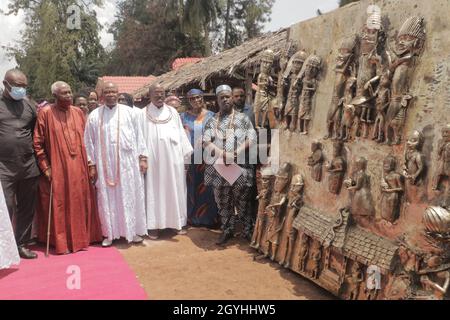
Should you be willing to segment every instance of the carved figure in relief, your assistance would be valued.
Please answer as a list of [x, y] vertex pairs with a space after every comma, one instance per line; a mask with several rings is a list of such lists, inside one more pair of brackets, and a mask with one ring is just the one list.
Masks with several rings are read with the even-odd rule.
[[369, 126], [373, 121], [373, 101], [372, 96], [367, 90], [367, 84], [377, 75], [377, 71], [381, 68], [382, 58], [380, 54], [384, 47], [385, 35], [381, 23], [381, 11], [379, 7], [373, 5], [368, 7], [368, 18], [359, 37], [360, 43], [360, 49], [359, 66], [357, 80], [357, 89], [355, 101], [359, 101], [352, 104], [361, 109], [361, 114], [359, 118], [364, 128], [363, 138], [368, 138]]
[[276, 128], [276, 121], [274, 111], [274, 94], [270, 91], [273, 86], [273, 80], [270, 74], [273, 64], [275, 56], [273, 50], [266, 50], [263, 54], [261, 60], [260, 72], [257, 83], [258, 87], [255, 97], [254, 107], [255, 117], [255, 125], [257, 129], [265, 127], [268, 122], [270, 128]]
[[292, 57], [291, 62], [292, 62], [291, 71], [289, 74], [284, 76], [284, 84], [289, 85], [289, 89], [287, 97], [287, 101], [282, 112], [284, 114], [285, 128], [293, 132], [297, 129], [299, 108], [299, 95], [301, 89], [298, 82], [296, 82], [298, 76], [302, 68], [304, 63], [307, 58], [306, 52], [300, 50]]
[[360, 157], [355, 163], [355, 169], [353, 173], [351, 178], [347, 179], [344, 183], [352, 195], [351, 200], [351, 212], [352, 216], [357, 218], [360, 217], [366, 220], [372, 218], [375, 214], [375, 210], [372, 197], [371, 192], [370, 176], [366, 173], [367, 165], [367, 161], [364, 157]]
[[422, 152], [422, 148], [424, 140], [423, 134], [419, 131], [416, 130], [411, 134], [406, 143], [405, 160], [403, 172], [403, 176], [408, 180], [410, 184], [414, 185], [418, 185], [422, 181], [422, 177], [425, 170], [425, 161], [424, 156]]
[[314, 181], [321, 182], [322, 178], [322, 168], [324, 160], [323, 152], [322, 149], [323, 147], [321, 143], [317, 141], [314, 141], [311, 145], [311, 150], [312, 154], [311, 155], [308, 159], [308, 163], [307, 163], [311, 168], [311, 175]]
[[290, 268], [292, 254], [294, 246], [297, 236], [297, 230], [293, 227], [293, 223], [297, 216], [299, 211], [303, 204], [303, 197], [304, 181], [302, 175], [299, 174], [293, 177], [288, 195], [289, 201], [287, 209], [287, 215], [284, 223], [286, 227], [285, 229], [288, 230], [287, 240], [287, 245], [284, 257], [280, 260], [279, 264], [284, 266], [286, 268]]
[[329, 174], [328, 181], [328, 189], [330, 193], [338, 195], [340, 193], [342, 185], [346, 170], [346, 161], [343, 155], [343, 143], [339, 142], [335, 142], [333, 145], [333, 158], [330, 164], [325, 167]]
[[310, 55], [305, 62], [303, 69], [300, 73], [296, 81], [296, 85], [301, 87], [301, 92], [299, 100], [299, 104], [298, 129], [301, 134], [308, 134], [309, 126], [312, 116], [313, 100], [315, 93], [317, 89], [318, 76], [320, 71], [321, 65], [321, 58], [315, 55]]
[[271, 198], [270, 205], [266, 207], [267, 221], [268, 219], [266, 231], [267, 239], [267, 250], [264, 255], [273, 261], [275, 260], [277, 251], [278, 249], [280, 233], [283, 227], [281, 216], [286, 207], [287, 201], [287, 191], [286, 189], [289, 184], [290, 173], [291, 171], [291, 165], [288, 163], [284, 163], [281, 167], [275, 178], [274, 187], [274, 192]]
[[296, 49], [296, 45], [294, 45], [292, 40], [288, 40], [285, 48], [280, 55], [279, 64], [280, 69], [278, 73], [277, 92], [275, 106], [275, 114], [278, 121], [282, 120], [284, 116], [284, 112], [283, 111], [285, 106], [289, 88], [290, 84], [290, 76], [292, 69], [291, 56], [295, 53]]
[[264, 230], [264, 225], [266, 218], [266, 212], [265, 210], [270, 201], [271, 189], [271, 185], [272, 175], [264, 175], [264, 172], [261, 178], [261, 189], [259, 193], [256, 198], [258, 202], [258, 208], [257, 217], [253, 234], [252, 241], [250, 246], [256, 249], [259, 249], [261, 242], [262, 235]]
[[397, 162], [394, 156], [388, 156], [383, 163], [383, 168], [384, 174], [381, 183], [381, 190], [382, 194], [381, 199], [381, 215], [383, 219], [391, 223], [395, 223], [399, 216], [400, 210], [401, 196], [404, 190], [402, 178], [401, 174], [395, 172]]
[[421, 274], [420, 281], [425, 291], [431, 292], [434, 299], [442, 300], [446, 295], [450, 285], [450, 265], [447, 264], [447, 268], [443, 267], [443, 262], [441, 257], [437, 256], [432, 256], [427, 260], [426, 265], [426, 269], [419, 272]]
[[[355, 77], [351, 77], [346, 80], [345, 92], [344, 96], [341, 100], [340, 104], [341, 104], [343, 108], [343, 112], [340, 130], [340, 132], [337, 138], [343, 141], [348, 141], [351, 137], [351, 131], [355, 121], [355, 117], [357, 116], [357, 111], [355, 107], [352, 103], [354, 97], [355, 91], [356, 79]], [[356, 127], [358, 127], [359, 119], [358, 117], [356, 120]]]
[[376, 98], [375, 99], [376, 116], [373, 130], [372, 139], [380, 143], [384, 141], [385, 124], [386, 114], [391, 100], [390, 89], [391, 82], [390, 77], [388, 72], [386, 72], [381, 75], [381, 77], [377, 77], [379, 80], [379, 84], [374, 94]]
[[361, 283], [364, 281], [364, 276], [359, 263], [355, 261], [353, 264], [349, 275], [346, 276], [347, 289], [349, 293], [349, 295], [348, 299], [351, 300], [357, 300], [360, 292]]
[[419, 55], [424, 43], [425, 39], [424, 19], [420, 17], [414, 16], [406, 20], [399, 31], [396, 41], [395, 50], [389, 54], [391, 62], [389, 68], [392, 74], [391, 97], [391, 102], [387, 114], [387, 123], [385, 135], [388, 144], [400, 144], [407, 112], [412, 96], [409, 92], [409, 88], [412, 69], [414, 65], [414, 57]]
[[303, 272], [305, 271], [306, 265], [308, 259], [309, 253], [309, 237], [304, 233], [303, 233], [300, 240], [299, 260], [299, 262], [298, 266], [300, 271]]
[[335, 74], [335, 78], [333, 90], [333, 96], [327, 116], [327, 133], [324, 139], [333, 138], [338, 138], [341, 126], [342, 108], [341, 100], [344, 95], [347, 80], [355, 70], [354, 64], [355, 54], [354, 52], [356, 44], [355, 37], [345, 38], [341, 45], [336, 59]]
[[312, 260], [311, 266], [311, 270], [310, 274], [311, 278], [316, 279], [320, 278], [319, 277], [320, 270], [322, 257], [322, 248], [321, 244], [317, 241], [314, 241], [311, 249], [310, 256], [311, 262]]
[[435, 176], [433, 180], [433, 190], [439, 190], [440, 185], [443, 180], [450, 178], [450, 124], [447, 124], [442, 130], [442, 140], [440, 143], [438, 150], [438, 158], [439, 162], [438, 169]]

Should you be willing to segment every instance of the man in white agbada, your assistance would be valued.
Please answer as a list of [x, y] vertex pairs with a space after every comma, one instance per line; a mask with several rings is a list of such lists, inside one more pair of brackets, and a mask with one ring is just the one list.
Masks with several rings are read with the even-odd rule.
[[190, 161], [190, 156], [193, 150], [182, 124], [179, 114], [174, 108], [164, 103], [165, 97], [165, 91], [160, 85], [154, 85], [150, 89], [151, 104], [144, 109], [140, 116], [147, 148], [149, 153], [148, 162], [149, 168], [146, 179], [147, 226], [149, 230], [150, 239], [156, 240], [159, 236], [159, 230], [166, 229], [176, 229], [180, 235], [186, 232], [182, 229], [187, 223], [187, 196], [186, 177], [184, 167], [185, 161]]
[[90, 170], [90, 178], [96, 182], [98, 203], [98, 208], [104, 239], [102, 245], [106, 247], [110, 246], [113, 240], [125, 237], [129, 242], [140, 243], [143, 239], [139, 237], [147, 234], [145, 210], [145, 200], [143, 175], [147, 170], [147, 152], [137, 114], [132, 108], [117, 103], [118, 99], [118, 87], [112, 83], [105, 83], [103, 90], [105, 105], [94, 110], [89, 116], [85, 131], [85, 140]]
[[11, 224], [9, 215], [5, 200], [3, 190], [0, 182], [0, 269], [8, 268], [12, 265], [18, 265], [20, 261], [20, 258], [13, 231]]

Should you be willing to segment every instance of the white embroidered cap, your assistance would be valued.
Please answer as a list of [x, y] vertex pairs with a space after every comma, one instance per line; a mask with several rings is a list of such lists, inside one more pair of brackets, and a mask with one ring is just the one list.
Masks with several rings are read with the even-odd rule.
[[219, 85], [221, 86], [217, 87], [216, 91], [216, 95], [218, 95], [222, 92], [228, 91], [226, 92], [232, 92], [232, 88], [228, 85]]

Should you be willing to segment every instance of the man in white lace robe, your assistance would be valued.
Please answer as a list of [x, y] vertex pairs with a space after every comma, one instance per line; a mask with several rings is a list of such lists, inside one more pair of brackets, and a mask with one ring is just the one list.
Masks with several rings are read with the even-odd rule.
[[140, 116], [149, 155], [148, 161], [149, 167], [146, 180], [147, 225], [150, 238], [154, 240], [159, 237], [159, 230], [166, 229], [176, 229], [180, 235], [186, 232], [182, 229], [187, 223], [187, 196], [186, 177], [184, 167], [185, 161], [190, 161], [190, 156], [193, 150], [182, 124], [179, 114], [174, 108], [164, 103], [165, 97], [165, 91], [161, 86], [155, 85], [150, 88], [151, 104], [144, 109]]
[[89, 116], [85, 132], [85, 141], [90, 169], [91, 180], [96, 181], [98, 206], [103, 235], [105, 239], [102, 245], [106, 247], [111, 245], [113, 240], [123, 237], [129, 241], [137, 243], [143, 240], [140, 236], [147, 235], [144, 195], [144, 184], [143, 175], [147, 169], [147, 151], [141, 128], [138, 124], [137, 113], [127, 106], [117, 103], [118, 95], [118, 87], [112, 83], [105, 83], [103, 90], [105, 105], [94, 110]]

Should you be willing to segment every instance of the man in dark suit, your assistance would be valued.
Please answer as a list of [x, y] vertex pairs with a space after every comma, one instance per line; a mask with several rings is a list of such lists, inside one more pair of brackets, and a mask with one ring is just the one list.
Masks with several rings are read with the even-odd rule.
[[11, 69], [5, 75], [3, 83], [5, 88], [0, 99], [0, 178], [4, 192], [6, 202], [10, 217], [15, 221], [14, 231], [19, 253], [22, 258], [29, 259], [37, 258], [37, 254], [31, 251], [25, 247], [31, 238], [31, 230], [35, 211], [39, 171], [33, 148], [33, 133], [37, 116], [35, 107], [26, 97], [26, 89], [28, 85], [28, 80], [24, 73], [17, 69]]

